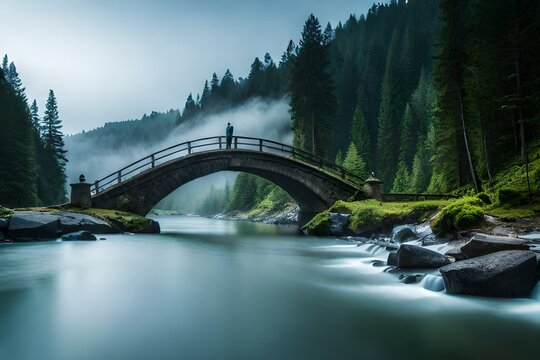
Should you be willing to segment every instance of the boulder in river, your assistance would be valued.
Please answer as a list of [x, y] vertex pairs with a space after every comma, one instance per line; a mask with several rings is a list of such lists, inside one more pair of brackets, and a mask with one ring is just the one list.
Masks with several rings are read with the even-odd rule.
[[446, 289], [449, 293], [458, 294], [497, 297], [524, 297], [529, 295], [536, 282], [535, 271], [537, 263], [536, 256], [532, 251], [514, 250], [509, 250], [505, 251], [501, 251], [454, 263], [443, 267], [439, 270], [442, 275]]
[[9, 226], [9, 220], [5, 218], [0, 218], [0, 232], [7, 232], [7, 230]]
[[437, 268], [448, 264], [452, 261], [445, 256], [435, 251], [418, 246], [406, 244], [402, 244], [397, 252], [398, 262], [398, 268]]
[[468, 257], [462, 252], [460, 248], [455, 247], [455, 248], [450, 249], [444, 254], [447, 256], [453, 257], [456, 261], [460, 261], [468, 259]]
[[62, 240], [65, 241], [93, 241], [97, 240], [96, 236], [87, 231], [78, 231], [76, 232], [70, 233], [62, 236]]
[[476, 234], [471, 240], [461, 247], [461, 250], [468, 258], [472, 258], [500, 251], [509, 250], [529, 250], [528, 241], [516, 238], [498, 236], [494, 236], [482, 234]]
[[9, 225], [7, 237], [15, 241], [27, 241], [51, 239], [56, 239], [61, 232], [61, 227], [60, 222], [57, 216], [39, 212], [31, 211], [15, 211], [12, 216]]
[[54, 214], [58, 217], [61, 224], [63, 234], [67, 234], [78, 231], [86, 231], [88, 232], [105, 234], [117, 232], [110, 224], [95, 217], [90, 215], [72, 212], [59, 212]]
[[416, 233], [410, 228], [405, 226], [400, 228], [400, 229], [396, 231], [393, 237], [393, 240], [400, 243], [410, 240], [413, 240], [417, 238], [417, 237]]
[[346, 226], [349, 220], [350, 216], [350, 214], [345, 214], [347, 213], [342, 214], [338, 213], [329, 213], [329, 218], [330, 224], [329, 228], [332, 235], [338, 235], [336, 236], [343, 235], [346, 231]]
[[390, 252], [388, 255], [387, 261], [387, 265], [396, 266], [398, 266], [398, 254], [395, 252]]

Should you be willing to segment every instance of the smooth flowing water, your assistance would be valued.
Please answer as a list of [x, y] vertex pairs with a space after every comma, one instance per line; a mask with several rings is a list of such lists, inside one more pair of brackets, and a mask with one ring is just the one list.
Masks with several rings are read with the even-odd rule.
[[85, 242], [53, 242], [26, 244], [7, 244], [0, 246], [0, 359], [325, 359], [506, 359], [539, 358], [538, 341], [540, 337], [540, 301], [533, 299], [489, 299], [453, 296], [440, 292], [440, 281], [435, 272], [416, 285], [399, 283], [398, 274], [387, 274], [374, 260], [386, 258], [386, 251], [378, 245], [356, 246], [341, 240], [296, 236], [294, 228], [189, 217], [159, 217], [164, 233], [159, 235], [107, 235], [107, 241]]

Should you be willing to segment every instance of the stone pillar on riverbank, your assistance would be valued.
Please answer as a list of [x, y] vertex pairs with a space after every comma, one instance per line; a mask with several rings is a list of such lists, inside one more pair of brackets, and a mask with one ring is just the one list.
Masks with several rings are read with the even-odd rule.
[[92, 204], [90, 188], [92, 184], [86, 183], [85, 176], [81, 174], [79, 178], [79, 183], [74, 183], [70, 184], [71, 188], [71, 198], [70, 205], [83, 208], [90, 208]]
[[383, 201], [382, 200], [382, 195], [384, 182], [380, 180], [371, 175], [368, 179], [365, 180], [364, 187], [363, 186], [364, 191], [368, 198], [372, 198]]

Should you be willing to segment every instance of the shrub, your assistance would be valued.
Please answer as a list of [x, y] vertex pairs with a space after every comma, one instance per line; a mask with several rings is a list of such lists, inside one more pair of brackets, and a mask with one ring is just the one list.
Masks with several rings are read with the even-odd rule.
[[499, 203], [503, 205], [507, 204], [516, 205], [522, 204], [525, 200], [523, 194], [518, 191], [514, 189], [508, 188], [503, 188], [498, 191], [498, 197]]
[[483, 219], [484, 215], [484, 211], [481, 207], [482, 201], [476, 197], [465, 197], [455, 201], [443, 208], [439, 215], [432, 221], [431, 226], [434, 231], [441, 232], [451, 232], [464, 229], [480, 223]]
[[484, 192], [482, 192], [478, 194], [475, 196], [485, 204], [488, 205], [492, 204], [491, 197], [490, 199], [489, 195]]

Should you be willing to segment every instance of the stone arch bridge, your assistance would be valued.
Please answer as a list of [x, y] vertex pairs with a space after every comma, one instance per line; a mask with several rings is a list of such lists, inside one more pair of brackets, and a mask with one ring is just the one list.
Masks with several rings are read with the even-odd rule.
[[92, 207], [130, 211], [144, 216], [161, 200], [177, 188], [188, 182], [213, 173], [227, 170], [251, 173], [269, 180], [282, 188], [298, 203], [300, 210], [298, 222], [301, 226], [311, 219], [315, 214], [328, 208], [337, 200], [349, 198], [362, 188], [363, 180], [342, 167], [310, 153], [279, 142], [263, 139], [239, 136], [233, 137], [231, 149], [227, 149], [225, 137], [215, 136], [186, 142], [161, 150], [135, 162], [95, 182], [90, 188], [92, 196]]

